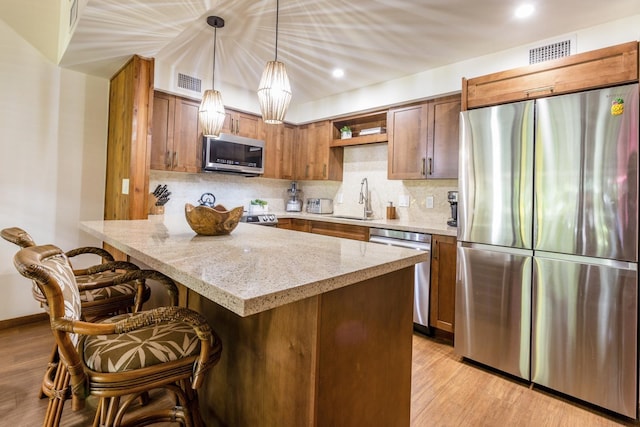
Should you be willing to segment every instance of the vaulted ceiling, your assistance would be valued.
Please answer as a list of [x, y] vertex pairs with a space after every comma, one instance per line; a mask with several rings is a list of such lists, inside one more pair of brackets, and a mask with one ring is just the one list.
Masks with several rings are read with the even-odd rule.
[[[334, 94], [409, 75], [478, 56], [567, 34], [580, 29], [632, 15], [640, 14], [640, 0], [530, 0], [536, 7], [535, 15], [526, 21], [515, 19], [514, 14], [515, 0], [280, 0], [278, 50], [278, 59], [286, 64], [294, 93], [293, 103], [306, 103]], [[213, 48], [213, 29], [206, 24], [206, 16], [217, 15], [226, 21], [225, 27], [218, 30], [215, 77], [216, 87], [224, 92], [225, 85], [232, 85], [252, 91], [256, 89], [265, 62], [274, 58], [276, 0], [89, 0], [81, 11], [74, 34], [60, 61], [61, 66], [109, 78], [133, 54], [152, 57], [174, 70], [203, 79], [205, 87], [210, 86]], [[336, 67], [344, 69], [345, 76], [338, 81], [330, 73]]]

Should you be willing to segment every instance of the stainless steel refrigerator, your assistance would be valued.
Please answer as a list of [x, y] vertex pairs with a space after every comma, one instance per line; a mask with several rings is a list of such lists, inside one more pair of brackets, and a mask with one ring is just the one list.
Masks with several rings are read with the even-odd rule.
[[455, 350], [460, 355], [536, 383], [633, 418], [637, 418], [638, 396], [638, 288], [637, 272], [638, 250], [638, 127], [639, 115], [638, 84], [623, 86], [478, 109], [462, 112], [459, 181], [458, 268], [457, 272]]

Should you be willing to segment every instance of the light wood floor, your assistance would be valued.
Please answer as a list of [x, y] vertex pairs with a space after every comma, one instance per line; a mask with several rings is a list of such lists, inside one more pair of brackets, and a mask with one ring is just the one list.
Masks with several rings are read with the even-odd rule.
[[[608, 414], [548, 393], [466, 362], [462, 362], [453, 352], [453, 348], [445, 342], [414, 334], [411, 423], [412, 427], [425, 426], [446, 427], [465, 426], [556, 426], [560, 427], [571, 426], [581, 427], [602, 426], [639, 426], [640, 424]], [[37, 322], [20, 327], [0, 330], [0, 426], [31, 427], [41, 425], [47, 402], [36, 397], [45, 364], [53, 343], [47, 322]], [[93, 408], [89, 405], [85, 410], [73, 413], [68, 406], [63, 413], [62, 426], [71, 427], [91, 425]], [[162, 396], [152, 396], [157, 402]]]

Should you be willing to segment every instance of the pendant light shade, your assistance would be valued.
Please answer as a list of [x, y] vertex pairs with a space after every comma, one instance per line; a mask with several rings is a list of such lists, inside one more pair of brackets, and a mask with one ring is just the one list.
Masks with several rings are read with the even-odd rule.
[[209, 136], [218, 137], [223, 125], [225, 117], [225, 111], [221, 93], [215, 89], [215, 69], [217, 28], [224, 28], [224, 20], [216, 16], [208, 16], [207, 23], [214, 28], [213, 70], [212, 77], [212, 89], [205, 91], [199, 110], [199, 121], [204, 136]]
[[268, 61], [261, 79], [258, 91], [258, 95], [262, 116], [265, 123], [274, 124], [278, 124], [283, 122], [291, 99], [291, 90], [288, 77], [284, 63], [277, 61]]
[[225, 119], [225, 110], [221, 94], [218, 90], [205, 90], [199, 110], [199, 119], [202, 130], [204, 136], [219, 136], [221, 130]]
[[277, 54], [278, 31], [279, 17], [279, 0], [277, 0], [276, 7], [276, 28], [275, 57], [274, 61], [267, 62], [261, 78], [258, 90], [258, 96], [262, 117], [264, 122], [270, 124], [278, 124], [283, 122], [291, 99], [292, 93], [288, 77], [284, 63], [277, 61]]

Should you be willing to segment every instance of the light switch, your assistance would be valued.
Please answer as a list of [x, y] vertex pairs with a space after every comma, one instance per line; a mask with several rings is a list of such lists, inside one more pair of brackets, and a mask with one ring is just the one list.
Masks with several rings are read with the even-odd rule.
[[399, 198], [398, 206], [401, 207], [409, 207], [410, 201], [410, 197], [407, 195], [400, 195]]
[[122, 181], [122, 189], [121, 193], [124, 195], [128, 195], [129, 193], [129, 179], [125, 178], [123, 178]]
[[426, 208], [428, 208], [430, 209], [434, 207], [434, 197], [431, 195], [430, 195], [426, 197]]

